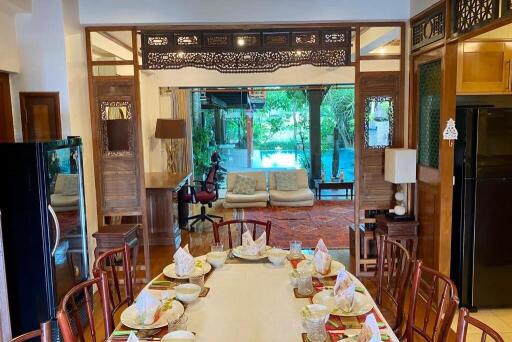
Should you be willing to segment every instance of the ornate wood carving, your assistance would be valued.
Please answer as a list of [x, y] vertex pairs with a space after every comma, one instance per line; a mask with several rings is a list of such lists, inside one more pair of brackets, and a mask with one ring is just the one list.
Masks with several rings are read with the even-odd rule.
[[177, 69], [189, 66], [215, 70], [228, 73], [261, 72], [271, 72], [280, 68], [308, 64], [316, 66], [342, 66], [350, 64], [351, 44], [351, 28], [330, 28], [323, 30], [308, 31], [300, 30], [275, 31], [259, 30], [251, 30], [242, 32], [230, 31], [206, 32], [179, 32], [165, 31], [161, 32], [149, 31], [142, 32], [142, 56], [144, 69]]
[[504, 16], [511, 15], [512, 13], [512, 0], [502, 0], [502, 15]]
[[445, 36], [445, 7], [444, 1], [441, 5], [428, 12], [422, 17], [412, 22], [411, 49], [413, 51], [437, 41], [442, 40]]
[[455, 0], [453, 3], [453, 23], [452, 32], [458, 34], [462, 34], [486, 25], [491, 21], [498, 18], [499, 14], [499, 0]]

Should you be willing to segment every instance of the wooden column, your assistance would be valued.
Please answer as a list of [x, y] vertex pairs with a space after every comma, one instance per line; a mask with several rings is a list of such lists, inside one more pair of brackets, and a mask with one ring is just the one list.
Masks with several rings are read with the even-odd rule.
[[308, 90], [307, 92], [309, 104], [309, 125], [310, 123], [309, 132], [310, 139], [311, 167], [311, 172], [310, 176], [312, 179], [321, 178], [321, 141], [320, 118], [320, 108], [323, 98], [325, 94], [323, 90]]
[[222, 119], [220, 109], [216, 109], [214, 110], [215, 130], [214, 129], [215, 141], [217, 145], [223, 144], [222, 143]]

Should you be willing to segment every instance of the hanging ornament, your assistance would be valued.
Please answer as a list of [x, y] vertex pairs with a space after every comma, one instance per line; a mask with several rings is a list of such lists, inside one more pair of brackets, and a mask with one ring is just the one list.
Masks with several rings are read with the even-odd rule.
[[453, 146], [455, 140], [457, 140], [458, 136], [458, 132], [455, 125], [455, 121], [451, 118], [447, 121], [447, 124], [443, 132], [443, 139], [449, 141], [449, 146]]

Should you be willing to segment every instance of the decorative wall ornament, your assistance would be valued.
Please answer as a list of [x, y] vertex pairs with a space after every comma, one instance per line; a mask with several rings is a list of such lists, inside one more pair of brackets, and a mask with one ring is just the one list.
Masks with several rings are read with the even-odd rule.
[[100, 113], [101, 121], [100, 126], [103, 150], [103, 155], [107, 157], [118, 157], [133, 156], [135, 143], [134, 139], [134, 135], [132, 115], [132, 103], [128, 101], [100, 101]]
[[458, 131], [457, 131], [454, 119], [450, 118], [447, 122], [447, 124], [444, 130], [443, 131], [443, 139], [449, 141], [449, 145], [453, 147], [454, 141], [458, 139]]
[[499, 0], [455, 0], [453, 3], [453, 28], [452, 26], [453, 33], [462, 34], [486, 25], [491, 21], [498, 18], [499, 14]]
[[502, 16], [507, 16], [512, 14], [512, 0], [502, 0]]
[[327, 66], [338, 67], [350, 64], [351, 50], [351, 28], [330, 28], [325, 30], [305, 31], [301, 29], [281, 31], [251, 30], [242, 32], [230, 31], [200, 32], [145, 31], [141, 32], [143, 69], [179, 69], [185, 67], [193, 67], [209, 69], [227, 73], [262, 72], [271, 72], [281, 68], [308, 64], [316, 66]]
[[418, 19], [412, 23], [411, 50], [414, 51], [420, 48], [442, 39], [445, 37], [445, 7], [443, 2], [442, 5], [428, 13], [423, 17]]

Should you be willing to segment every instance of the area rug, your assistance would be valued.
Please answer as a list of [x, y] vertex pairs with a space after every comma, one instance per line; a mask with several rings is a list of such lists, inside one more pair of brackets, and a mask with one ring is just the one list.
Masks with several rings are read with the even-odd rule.
[[272, 226], [269, 243], [276, 246], [287, 247], [292, 240], [301, 240], [304, 248], [311, 248], [315, 247], [318, 240], [322, 237], [329, 248], [349, 248], [349, 225], [353, 223], [354, 219], [354, 203], [351, 201], [324, 201], [316, 200], [314, 207], [301, 207], [295, 208], [277, 207], [239, 209], [235, 211], [234, 216], [238, 218], [253, 219], [263, 221], [271, 220]]

